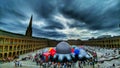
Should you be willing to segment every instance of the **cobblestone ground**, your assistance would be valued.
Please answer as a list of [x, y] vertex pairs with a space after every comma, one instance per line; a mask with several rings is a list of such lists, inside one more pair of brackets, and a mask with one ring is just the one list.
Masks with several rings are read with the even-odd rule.
[[[14, 62], [11, 62], [3, 63], [1, 64], [0, 62], [0, 68], [40, 68], [40, 66], [37, 66], [35, 62], [32, 62], [32, 60], [27, 60], [29, 61], [21, 61], [23, 66], [21, 67], [15, 67]], [[105, 61], [105, 62], [100, 64], [100, 68], [113, 68], [112, 65], [112, 64], [117, 63], [119, 63], [119, 65], [115, 65], [117, 66], [114, 68], [120, 68], [120, 62], [120, 58], [118, 59], [117, 59], [109, 61]], [[97, 67], [98, 65], [99, 64], [95, 64], [95, 67], [91, 66], [88, 65], [83, 67], [84, 68], [99, 68]], [[34, 54], [33, 55], [37, 53], [37, 51], [33, 52], [26, 54], [20, 56], [20, 60], [23, 56], [24, 57], [30, 54]], [[74, 67], [72, 65], [72, 68], [77, 68], [78, 68], [78, 64], [76, 62]], [[49, 68], [51, 67], [47, 67], [45, 68]], [[41, 66], [41, 68], [42, 68], [42, 67]]]
[[[40, 68], [40, 66], [38, 66], [34, 63], [36, 62], [33, 62], [30, 60], [26, 61], [22, 61], [23, 66], [21, 67], [15, 67], [14, 62], [9, 62], [1, 64], [0, 63], [0, 68]], [[82, 67], [84, 68], [93, 68], [93, 66], [87, 66], [89, 65]], [[77, 63], [76, 63], [74, 67], [72, 65], [72, 68], [78, 68]], [[51, 67], [47, 67], [45, 68], [49, 68]], [[41, 68], [43, 68], [42, 66]]]
[[[0, 64], [0, 68], [40, 68], [40, 66], [37, 66], [35, 62], [32, 62], [32, 60], [27, 60], [29, 61], [22, 61], [22, 65], [24, 66], [20, 67], [15, 67], [14, 62], [9, 62]], [[116, 62], [119, 62], [120, 60], [120, 59], [115, 59], [117, 60], [107, 61], [103, 62], [105, 63], [100, 64], [100, 68], [112, 68], [112, 64]], [[84, 68], [93, 68], [93, 66], [87, 65], [87, 66], [82, 67]], [[72, 68], [78, 68], [77, 64], [78, 66], [77, 62], [74, 67], [72, 65]], [[97, 63], [94, 68], [98, 68], [97, 65]], [[116, 68], [120, 68], [120, 67], [116, 66], [118, 67], [114, 67]], [[51, 67], [46, 67], [49, 68]], [[43, 68], [42, 66], [41, 68]]]

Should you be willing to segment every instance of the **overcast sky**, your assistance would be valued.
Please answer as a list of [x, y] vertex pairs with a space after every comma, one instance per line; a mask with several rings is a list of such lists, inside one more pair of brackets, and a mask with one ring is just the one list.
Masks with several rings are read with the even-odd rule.
[[33, 15], [33, 36], [41, 37], [45, 38], [61, 40], [66, 39], [80, 39], [84, 40], [88, 39], [92, 37], [97, 37], [103, 35], [112, 35], [112, 36], [116, 35], [120, 35], [120, 30], [119, 26], [120, 22], [120, 0], [0, 0], [0, 29], [16, 33], [25, 34], [26, 29], [28, 25], [31, 15]]

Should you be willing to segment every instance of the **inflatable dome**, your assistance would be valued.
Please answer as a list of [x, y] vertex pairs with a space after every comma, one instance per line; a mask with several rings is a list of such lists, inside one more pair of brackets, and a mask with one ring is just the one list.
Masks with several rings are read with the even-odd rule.
[[71, 53], [71, 49], [70, 45], [66, 42], [61, 42], [57, 44], [56, 49], [56, 53], [63, 54], [67, 54]]

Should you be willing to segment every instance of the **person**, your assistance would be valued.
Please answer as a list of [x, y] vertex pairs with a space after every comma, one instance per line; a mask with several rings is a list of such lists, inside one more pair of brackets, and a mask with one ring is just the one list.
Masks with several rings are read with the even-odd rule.
[[19, 61], [19, 67], [22, 67], [22, 63], [23, 62]]
[[17, 60], [15, 60], [14, 63], [15, 63], [15, 67], [17, 67], [17, 62], [16, 64]]
[[41, 68], [43, 62], [44, 61], [40, 60], [40, 68]]
[[54, 68], [54, 62], [50, 62], [53, 64], [51, 64], [51, 68]]
[[58, 67], [57, 66], [57, 63], [54, 63], [54, 68]]
[[17, 68], [19, 65], [19, 61], [16, 61], [15, 63]]
[[52, 62], [50, 60], [48, 63], [49, 68], [51, 66]]
[[62, 62], [60, 65], [60, 68], [64, 67], [63, 66]]
[[64, 63], [63, 67], [66, 68], [66, 63]]
[[100, 63], [99, 64], [98, 62], [97, 67], [100, 68]]
[[73, 66], [71, 67], [75, 67], [75, 62], [72, 61], [71, 65]]
[[78, 63], [79, 68], [81, 68], [81, 62], [79, 60]]
[[57, 66], [58, 64], [58, 68], [60, 68], [60, 63], [58, 62]]
[[43, 68], [46, 68], [46, 63], [44, 61], [43, 65]]
[[42, 66], [44, 68], [44, 63], [43, 61]]
[[39, 61], [40, 62], [38, 58], [36, 58], [36, 65], [39, 65]]
[[115, 68], [115, 64], [113, 64], [113, 67]]
[[71, 68], [71, 62], [68, 63], [68, 68]]

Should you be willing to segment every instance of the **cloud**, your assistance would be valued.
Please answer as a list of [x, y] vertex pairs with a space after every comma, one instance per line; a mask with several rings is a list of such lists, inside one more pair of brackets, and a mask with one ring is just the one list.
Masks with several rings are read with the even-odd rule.
[[[119, 20], [120, 16], [119, 14], [120, 12], [119, 6], [118, 6], [120, 2], [117, 0], [116, 1], [112, 0], [107, 0], [105, 1], [101, 0], [103, 1], [99, 0], [89, 0], [91, 1], [83, 0], [85, 1], [81, 0], [74, 0], [76, 1], [72, 1], [72, 3], [66, 7], [62, 9], [62, 13], [65, 14], [65, 15], [80, 21], [85, 22], [87, 27], [92, 30], [99, 30], [111, 28], [115, 28], [118, 23], [119, 25], [120, 18]], [[113, 22], [114, 24], [114, 25], [112, 24]]]
[[58, 29], [64, 29], [64, 27], [60, 22], [52, 20], [47, 20], [45, 28], [44, 26], [43, 29], [53, 30]]
[[12, 32], [23, 34], [25, 34], [25, 31], [29, 23], [29, 18], [30, 20], [31, 15], [33, 15], [33, 35], [35, 36], [60, 40], [61, 39], [88, 39], [92, 37], [97, 37], [106, 34], [115, 35], [119, 35], [120, 31], [119, 30], [120, 14], [120, 10], [119, 5], [120, 7], [120, 1], [118, 0], [77, 0], [69, 0], [69, 3], [68, 0], [27, 0], [3, 0], [5, 1], [0, 0], [0, 29], [6, 30]]
[[52, 30], [48, 30], [44, 29], [45, 30], [41, 29], [33, 28], [34, 32], [33, 30], [33, 35], [38, 37], [47, 38], [59, 40], [64, 39], [62, 40], [66, 39], [66, 35], [57, 31]]

